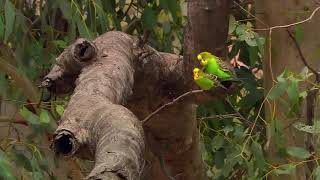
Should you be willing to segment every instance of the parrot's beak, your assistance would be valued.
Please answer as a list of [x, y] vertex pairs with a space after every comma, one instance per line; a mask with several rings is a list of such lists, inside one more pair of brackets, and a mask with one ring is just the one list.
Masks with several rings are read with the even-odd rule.
[[199, 74], [198, 73], [194, 73], [194, 80], [198, 79], [199, 78]]
[[207, 65], [207, 61], [202, 59], [200, 63], [202, 63], [200, 64], [204, 66]]
[[200, 62], [202, 60], [202, 56], [199, 54], [197, 57], [197, 58]]

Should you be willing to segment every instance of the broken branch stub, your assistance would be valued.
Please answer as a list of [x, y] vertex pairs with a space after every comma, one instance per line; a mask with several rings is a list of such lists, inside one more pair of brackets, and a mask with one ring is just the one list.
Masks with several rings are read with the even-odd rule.
[[96, 61], [97, 49], [93, 43], [83, 38], [79, 38], [74, 43], [64, 50], [60, 56], [55, 60], [57, 60], [56, 64], [52, 67], [51, 71], [44, 77], [39, 87], [45, 87], [51, 92], [58, 94], [62, 94], [67, 93], [73, 90], [75, 86], [74, 82], [80, 73], [83, 68]]

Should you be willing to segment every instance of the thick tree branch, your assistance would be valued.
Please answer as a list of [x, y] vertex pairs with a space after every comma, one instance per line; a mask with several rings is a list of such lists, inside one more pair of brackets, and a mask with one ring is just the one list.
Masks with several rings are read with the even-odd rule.
[[88, 178], [91, 179], [108, 179], [111, 177], [118, 179], [124, 178], [129, 180], [138, 179], [142, 166], [144, 146], [144, 138], [141, 124], [133, 114], [126, 107], [121, 106], [132, 92], [133, 80], [133, 62], [134, 56], [132, 50], [133, 39], [127, 35], [116, 32], [110, 32], [99, 37], [92, 43], [87, 40], [82, 39], [78, 40], [68, 48], [59, 56], [57, 63], [43, 81], [47, 83], [49, 90], [60, 93], [60, 86], [68, 85], [70, 80], [77, 79], [75, 83], [76, 88], [61, 120], [61, 123], [56, 131], [52, 146], [57, 154], [68, 157], [77, 154], [81, 157], [94, 158], [96, 163], [94, 168]]

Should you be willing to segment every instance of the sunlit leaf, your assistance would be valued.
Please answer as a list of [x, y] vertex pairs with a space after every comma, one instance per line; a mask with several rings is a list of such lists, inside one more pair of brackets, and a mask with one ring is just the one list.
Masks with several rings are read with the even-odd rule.
[[67, 42], [66, 42], [62, 40], [55, 40], [50, 42], [52, 43], [52, 44], [59, 48], [66, 48], [67, 46]]
[[56, 111], [61, 117], [63, 115], [64, 111], [64, 107], [61, 105], [56, 105]]
[[281, 167], [274, 170], [275, 173], [279, 175], [289, 174], [293, 174], [295, 172], [296, 168], [297, 167], [291, 164], [289, 164], [287, 165], [281, 166]]
[[41, 110], [40, 115], [40, 122], [46, 124], [50, 122], [50, 118], [48, 113], [49, 112], [45, 110]]
[[20, 112], [20, 113], [22, 116], [23, 117], [30, 123], [35, 125], [39, 125], [40, 123], [39, 117], [31, 112], [25, 107], [22, 107], [19, 112]]
[[249, 37], [247, 37], [246, 36], [245, 41], [249, 46], [254, 46], [252, 47], [257, 46], [257, 44], [256, 40]]
[[319, 134], [320, 132], [320, 125], [317, 121], [313, 126], [304, 124], [300, 122], [297, 123], [296, 124], [295, 122], [294, 127], [297, 129], [301, 131], [313, 134]]
[[303, 148], [299, 147], [289, 146], [291, 147], [287, 147], [287, 153], [291, 156], [301, 159], [305, 159], [310, 157], [311, 155], [308, 151]]

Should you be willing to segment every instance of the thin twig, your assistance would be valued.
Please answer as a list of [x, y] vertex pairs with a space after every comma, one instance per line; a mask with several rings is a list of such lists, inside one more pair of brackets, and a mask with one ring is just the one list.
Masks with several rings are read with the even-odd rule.
[[132, 4], [133, 6], [133, 1], [135, 0], [131, 0], [130, 4], [129, 5], [122, 18], [119, 19], [122, 19], [126, 17], [128, 13], [131, 8]]
[[163, 105], [159, 108], [154, 111], [145, 118], [142, 120], [142, 124], [146, 124], [151, 118], [152, 117], [168, 106], [172, 105], [181, 99], [187, 96], [191, 95], [205, 92], [205, 90], [194, 90], [187, 92], [174, 99], [170, 102]]
[[233, 118], [237, 117], [242, 118], [237, 115], [239, 114], [234, 113], [232, 114], [220, 114], [204, 117], [198, 119], [201, 121], [211, 119], [220, 119]]
[[268, 27], [268, 25], [254, 15], [244, 8], [239, 4], [237, 2], [233, 1], [234, 5], [235, 4], [242, 10], [248, 14], [253, 17], [258, 21], [263, 24], [263, 25]]
[[320, 5], [320, 2], [316, 0], [313, 0], [313, 2]]
[[272, 61], [271, 54], [272, 56], [271, 49], [272, 43], [271, 41], [272, 31], [276, 29], [286, 28], [294, 26], [305, 23], [309, 21], [313, 18], [317, 11], [319, 11], [320, 7], [319, 5], [317, 8], [315, 8], [309, 17], [305, 19], [304, 20], [289, 24], [283, 25], [271, 26], [273, 27], [258, 29], [254, 29], [252, 30], [259, 31], [269, 31], [269, 38], [268, 36], [269, 42], [269, 67], [271, 75], [272, 80], [273, 82], [275, 81], [274, 76], [272, 70]]
[[319, 81], [320, 80], [320, 76], [319, 72], [318, 72], [309, 64], [304, 56], [300, 47], [295, 36], [294, 35], [294, 34], [287, 29], [287, 31], [289, 35], [289, 37], [293, 40], [296, 47], [298, 51], [300, 57], [304, 65], [311, 71], [315, 74], [317, 81]]
[[259, 31], [271, 31], [275, 29], [287, 28], [290, 27], [305, 23], [311, 20], [316, 13], [316, 12], [320, 10], [320, 6], [318, 6], [312, 13], [308, 18], [304, 19], [304, 20], [289, 24], [284, 25], [280, 25], [274, 26], [268, 28], [254, 29], [252, 30]]

